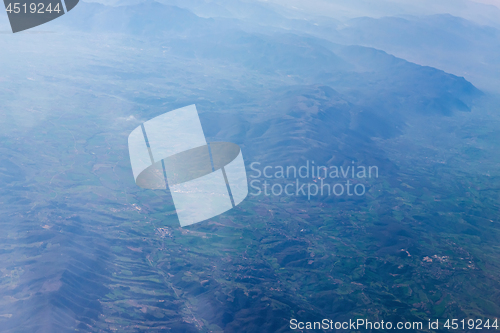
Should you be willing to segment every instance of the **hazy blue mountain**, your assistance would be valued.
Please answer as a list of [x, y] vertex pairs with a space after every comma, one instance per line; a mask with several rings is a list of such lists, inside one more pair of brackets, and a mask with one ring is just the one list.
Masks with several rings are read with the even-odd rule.
[[109, 32], [139, 34], [154, 34], [167, 32], [172, 33], [192, 29], [197, 31], [202, 30], [206, 20], [198, 17], [187, 10], [174, 6], [163, 5], [154, 1], [147, 1], [140, 4], [114, 7], [106, 6], [96, 3], [81, 3], [77, 12], [65, 16], [53, 22], [55, 26], [64, 25], [73, 30], [77, 29], [84, 31]]
[[[306, 20], [291, 19], [277, 13], [273, 7], [250, 2], [207, 2], [199, 0], [179, 3], [171, 0], [164, 8], [150, 1], [130, 6], [106, 7], [106, 9], [84, 5], [89, 17], [84, 17], [83, 12], [65, 18], [71, 27], [79, 27], [84, 30], [92, 26], [97, 30], [112, 31], [129, 31], [135, 33], [160, 34], [166, 31], [170, 33], [188, 28], [182, 22], [189, 22], [196, 32], [197, 27], [211, 33], [236, 29], [251, 32], [267, 33], [262, 26], [272, 27], [275, 33], [289, 31], [301, 34], [310, 34], [342, 44], [370, 46], [420, 64], [436, 67], [460, 76], [467, 77], [482, 88], [489, 91], [498, 91], [500, 72], [500, 63], [495, 55], [500, 51], [500, 34], [499, 30], [449, 15], [440, 15], [416, 17], [384, 17], [379, 19], [366, 17], [358, 18], [343, 23], [327, 21], [320, 17], [311, 17]], [[226, 9], [227, 13], [205, 13], [205, 16], [220, 17], [213, 22], [189, 16], [187, 12], [176, 12], [177, 5], [201, 13], [204, 6], [214, 6]], [[141, 22], [141, 16], [156, 5], [157, 16], [148, 17], [147, 22]], [[120, 16], [120, 23], [114, 20]]]
[[448, 15], [436, 15], [434, 16], [398, 18], [396, 17], [389, 17], [377, 19], [364, 17], [348, 21], [343, 28], [338, 30], [340, 37], [333, 39], [341, 43], [364, 45], [382, 49], [390, 53], [418, 63], [432, 66], [446, 70], [455, 74], [469, 78], [485, 89], [498, 92], [500, 85], [500, 61], [496, 55], [500, 52], [500, 30], [491, 27], [479, 25], [466, 20]]
[[413, 1], [407, 0], [384, 0], [375, 2], [366, 0], [345, 0], [332, 2], [325, 0], [313, 0], [307, 3], [297, 0], [288, 1], [282, 0], [273, 0], [273, 2], [287, 8], [295, 11], [317, 16], [326, 16], [344, 20], [360, 17], [365, 17], [380, 18], [388, 16], [393, 16], [416, 15], [421, 16], [425, 15], [448, 14], [466, 19], [482, 25], [489, 25], [495, 27], [500, 28], [500, 7], [469, 0], [440, 0], [436, 1], [432, 0]]
[[[254, 133], [248, 134], [255, 140], [260, 140], [267, 145], [280, 137], [280, 142], [292, 141], [298, 127], [307, 128], [304, 142], [297, 146], [297, 152], [302, 152], [311, 141], [321, 141], [324, 132], [337, 137], [348, 134], [352, 138], [358, 135], [358, 140], [365, 141], [377, 136], [386, 138], [401, 134], [408, 121], [419, 115], [451, 115], [456, 112], [470, 111], [473, 101], [481, 95], [480, 91], [464, 79], [430, 67], [419, 66], [372, 48], [352, 46], [346, 47], [316, 38], [278, 32], [263, 34], [245, 32], [226, 20], [200, 18], [183, 9], [154, 2], [148, 2], [141, 5], [110, 7], [92, 4], [83, 4], [85, 11], [77, 12], [70, 22], [58, 21], [84, 31], [130, 32], [139, 38], [146, 38], [180, 59], [198, 61], [209, 61], [220, 66], [231, 66], [248, 70], [256, 75], [275, 76], [291, 76], [300, 82], [301, 89], [312, 90], [311, 94], [304, 94], [292, 85], [281, 99], [281, 106], [273, 109], [282, 111], [262, 118], [261, 122], [256, 122], [252, 113], [238, 116], [251, 128], [269, 128], [258, 137]], [[321, 97], [321, 84], [335, 92], [341, 102], [331, 105]], [[252, 141], [246, 143], [245, 128], [239, 128], [237, 132], [239, 137], [230, 139], [260, 151], [265, 148]], [[268, 154], [279, 160], [293, 160], [292, 151], [282, 151], [278, 142], [275, 150]], [[314, 105], [313, 113], [295, 110], [293, 106], [300, 95], [306, 105]], [[245, 92], [238, 99], [231, 97], [232, 104], [252, 100], [252, 92]], [[141, 99], [142, 103], [154, 105], [165, 104], [167, 100]], [[122, 75], [114, 69], [101, 68], [97, 71], [113, 76]], [[276, 92], [267, 99], [260, 98], [262, 103], [270, 105], [281, 93]], [[328, 162], [332, 153], [325, 149], [322, 157], [318, 157]], [[161, 15], [175, 17], [171, 22], [162, 19]], [[338, 111], [343, 122], [338, 123], [334, 116]], [[283, 122], [281, 118], [289, 113], [289, 121]], [[335, 126], [336, 132], [329, 133], [330, 126]], [[148, 23], [141, 22], [141, 17], [148, 17]], [[266, 125], [268, 121], [274, 122], [273, 126]]]
[[[287, 332], [290, 318], [348, 320], [358, 315], [371, 319], [375, 308], [380, 319], [396, 321], [498, 316], [500, 287], [498, 194], [500, 175], [498, 102], [462, 77], [435, 68], [418, 65], [378, 49], [347, 41], [385, 21], [381, 34], [392, 25], [402, 28], [416, 18], [351, 21], [363, 25], [341, 44], [331, 42], [338, 22], [320, 18], [286, 30], [298, 17], [272, 6], [267, 20], [272, 21], [276, 12], [286, 20], [278, 24], [253, 25], [265, 4], [246, 12], [246, 5], [217, 2], [209, 19], [194, 15], [186, 6], [203, 6], [203, 2], [187, 2], [185, 8], [151, 1], [115, 7], [83, 2], [68, 14], [33, 31], [17, 34], [0, 34], [0, 209], [0, 332], [143, 332], [147, 331], [194, 332]], [[377, 165], [381, 178], [366, 180], [366, 197], [250, 197], [226, 214], [189, 228], [180, 229], [169, 191], [145, 191], [134, 184], [127, 147], [127, 135], [143, 122], [174, 109], [196, 103], [207, 140], [239, 143], [247, 164], [302, 166], [308, 161], [329, 165]], [[466, 27], [467, 22], [447, 17], [434, 17], [428, 22], [446, 38], [457, 28], [488, 40], [488, 28]]]

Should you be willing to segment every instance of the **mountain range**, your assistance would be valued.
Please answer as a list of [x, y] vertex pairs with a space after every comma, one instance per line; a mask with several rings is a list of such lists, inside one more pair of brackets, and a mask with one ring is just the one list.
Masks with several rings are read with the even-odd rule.
[[[427, 322], [428, 318], [492, 318], [497, 315], [500, 290], [498, 254], [498, 124], [496, 89], [483, 83], [495, 81], [495, 51], [498, 47], [497, 28], [437, 12], [438, 3], [418, 11], [401, 4], [386, 12], [394, 2], [337, 2], [335, 6], [318, 0], [310, 11], [293, 9], [294, 2], [197, 1], [81, 3], [65, 16], [22, 34], [1, 34], [0, 91], [0, 196], [3, 232], [0, 236], [0, 332], [120, 331], [223, 332], [286, 332], [290, 318], [347, 320], [358, 315], [376, 319]], [[240, 145], [247, 167], [253, 162], [274, 166], [300, 166], [311, 160], [320, 165], [377, 165], [381, 177], [366, 181], [366, 197], [249, 197], [241, 205], [226, 214], [189, 228], [180, 228], [169, 192], [144, 190], [135, 185], [128, 156], [127, 137], [140, 124], [163, 113], [196, 103], [207, 141], [230, 141]], [[341, 5], [344, 11], [332, 19], [332, 10]], [[358, 12], [375, 13], [374, 17], [356, 17]], [[470, 60], [480, 56], [485, 58], [485, 64]], [[466, 2], [477, 12], [484, 7]]]

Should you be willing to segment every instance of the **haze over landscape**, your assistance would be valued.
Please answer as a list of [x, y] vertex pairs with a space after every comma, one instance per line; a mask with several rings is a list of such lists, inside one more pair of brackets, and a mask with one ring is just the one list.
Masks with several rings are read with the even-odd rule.
[[[360, 318], [398, 322], [473, 318], [492, 321], [500, 316], [500, 220], [498, 216], [500, 180], [500, 6], [498, 1], [441, 0], [437, 1], [291, 0], [287, 1], [197, 0], [113, 0], [80, 3], [70, 13], [36, 28], [12, 35], [6, 13], [0, 13], [0, 199], [2, 210], [0, 241], [0, 332], [289, 332], [291, 319], [315, 321], [327, 318], [338, 321]], [[350, 167], [377, 166], [378, 177], [352, 180], [366, 187], [364, 196], [249, 195], [237, 208], [207, 221], [181, 229], [169, 191], [139, 189], [133, 180], [126, 138], [140, 124], [168, 111], [196, 103], [207, 142], [228, 141], [240, 145], [250, 177], [251, 163], [258, 162], [263, 167], [317, 165]], [[294, 183], [296, 179], [271, 179], [276, 184]], [[311, 183], [319, 184], [317, 177], [308, 177]], [[433, 332], [450, 331], [441, 327]]]

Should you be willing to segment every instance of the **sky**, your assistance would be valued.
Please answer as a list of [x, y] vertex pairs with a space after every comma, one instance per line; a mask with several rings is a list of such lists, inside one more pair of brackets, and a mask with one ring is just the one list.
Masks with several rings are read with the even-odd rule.
[[[486, 4], [494, 5], [500, 8], [500, 0], [474, 0], [474, 2], [476, 2]], [[500, 21], [500, 18], [499, 19]]]

